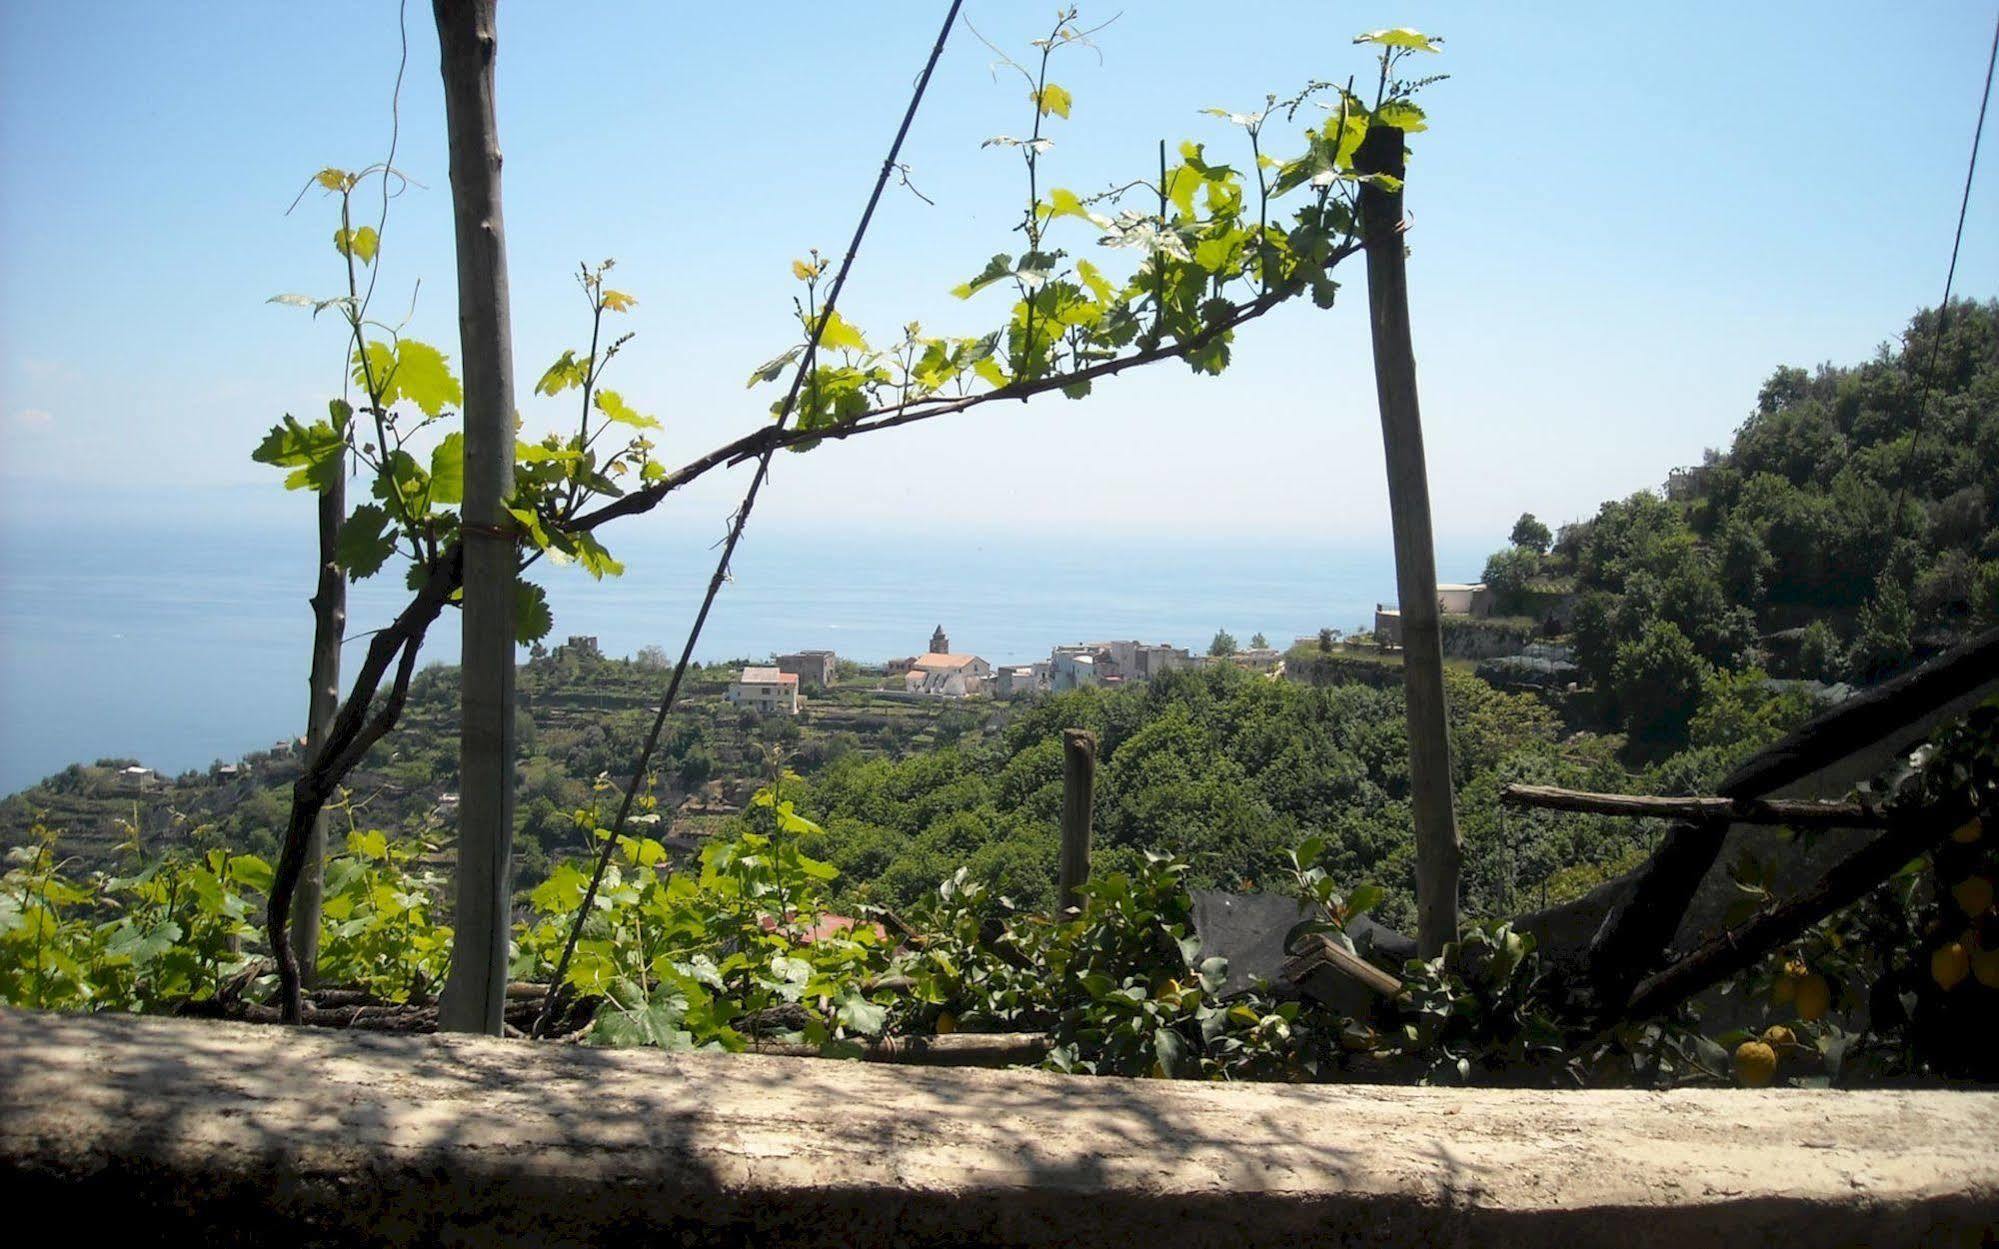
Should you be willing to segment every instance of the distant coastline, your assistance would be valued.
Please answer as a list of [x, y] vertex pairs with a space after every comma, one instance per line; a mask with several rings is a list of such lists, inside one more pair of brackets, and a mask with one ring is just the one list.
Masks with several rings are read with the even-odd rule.
[[[13, 526], [0, 547], [0, 793], [13, 793], [73, 762], [127, 757], [170, 774], [234, 759], [296, 733], [304, 717], [310, 527], [303, 513], [293, 530], [178, 519], [170, 531], [66, 529], [61, 537]], [[1113, 538], [1083, 543], [1042, 534], [911, 537], [771, 533], [747, 545], [696, 653], [706, 663], [820, 646], [868, 664], [914, 653], [938, 622], [947, 623], [956, 645], [998, 664], [1045, 660], [1053, 645], [1109, 638], [1137, 638], [1203, 650], [1218, 627], [1246, 639], [1259, 630], [1282, 644], [1323, 627], [1356, 628], [1394, 587], [1389, 544], [1313, 544], [1292, 533], [1271, 539]], [[609, 655], [632, 655], [648, 644], [678, 647], [709, 558], [708, 537], [667, 532], [635, 537], [617, 549], [630, 568], [626, 578], [597, 583], [558, 571], [548, 579], [558, 636], [595, 634]], [[399, 586], [367, 581], [354, 589], [350, 637], [375, 626], [395, 604]], [[1439, 562], [1445, 574], [1475, 573], [1491, 542], [1444, 543]], [[448, 618], [426, 646], [425, 662], [456, 662], [456, 623]]]

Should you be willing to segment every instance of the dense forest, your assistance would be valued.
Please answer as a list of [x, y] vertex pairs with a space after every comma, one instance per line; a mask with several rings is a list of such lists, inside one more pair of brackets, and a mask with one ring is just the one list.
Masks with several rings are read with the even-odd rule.
[[1945, 319], [1933, 308], [1914, 317], [1901, 341], [1860, 366], [1776, 369], [1728, 449], [1674, 475], [1664, 490], [1606, 503], [1594, 518], [1552, 536], [1528, 515], [1514, 531], [1514, 544], [1489, 560], [1485, 579], [1518, 605], [1551, 590], [1574, 593], [1567, 606], [1577, 661], [1601, 696], [1603, 718], [1628, 732], [1639, 750], [1656, 756], [1686, 746], [1692, 721], [1732, 674], [1753, 671], [1823, 683], [1877, 681], [1979, 628], [1999, 621], [1999, 372], [1999, 302], [1958, 301]]

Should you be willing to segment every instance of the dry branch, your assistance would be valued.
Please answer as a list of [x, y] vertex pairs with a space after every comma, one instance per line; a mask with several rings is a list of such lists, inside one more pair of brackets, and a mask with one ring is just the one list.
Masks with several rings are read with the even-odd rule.
[[1839, 802], [1692, 797], [1642, 796], [1574, 790], [1552, 786], [1511, 784], [1503, 789], [1499, 799], [1504, 805], [1636, 818], [1662, 818], [1686, 821], [1786, 825], [1820, 828], [1876, 828], [1888, 826], [1884, 812], [1861, 802]]
[[[1053, 1045], [1050, 1036], [1034, 1033], [1001, 1033], [993, 1034], [955, 1034], [926, 1037], [887, 1037], [868, 1042], [860, 1056], [862, 1061], [931, 1066], [973, 1067], [997, 1067], [1040, 1063]], [[751, 1041], [749, 1053], [795, 1057], [822, 1057], [821, 1047], [805, 1043]]]

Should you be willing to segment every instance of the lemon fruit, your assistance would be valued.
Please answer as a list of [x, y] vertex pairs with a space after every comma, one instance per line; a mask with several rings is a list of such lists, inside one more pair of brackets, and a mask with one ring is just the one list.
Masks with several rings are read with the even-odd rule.
[[1971, 959], [1972, 974], [1978, 983], [1988, 988], [1999, 989], [1999, 950], [1985, 950], [1974, 954]]
[[1770, 1045], [1758, 1040], [1744, 1041], [1734, 1052], [1733, 1064], [1736, 1077], [1743, 1086], [1754, 1088], [1767, 1087], [1774, 1079], [1778, 1061], [1776, 1052]]
[[1797, 982], [1795, 997], [1795, 1007], [1799, 1018], [1806, 1021], [1816, 1021], [1826, 1014], [1831, 1004], [1831, 993], [1829, 984], [1824, 976], [1812, 972]]
[[1952, 888], [1952, 895], [1960, 908], [1969, 916], [1978, 916], [1991, 907], [1994, 899], [1994, 886], [1989, 878], [1981, 876], [1969, 876]]
[[1762, 1042], [1776, 1052], [1781, 1054], [1797, 1047], [1796, 1035], [1788, 1027], [1777, 1025], [1766, 1029], [1762, 1035]]
[[1980, 817], [1975, 816], [1954, 830], [1952, 834], [1953, 841], [1959, 844], [1974, 844], [1982, 837], [1982, 821]]
[[1943, 945], [1933, 952], [1931, 960], [1931, 972], [1933, 978], [1939, 986], [1946, 990], [1952, 989], [1970, 974], [1970, 959], [1963, 945], [1955, 941]]

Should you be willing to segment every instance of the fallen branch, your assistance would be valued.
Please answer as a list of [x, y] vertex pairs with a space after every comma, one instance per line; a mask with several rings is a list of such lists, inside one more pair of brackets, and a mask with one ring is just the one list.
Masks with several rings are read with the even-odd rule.
[[[998, 1067], [1041, 1063], [1053, 1045], [1050, 1036], [1036, 1033], [998, 1033], [994, 1034], [954, 1034], [938, 1036], [885, 1037], [867, 1042], [859, 1058], [867, 1062], [954, 1067]], [[824, 1057], [821, 1047], [806, 1043], [752, 1041], [746, 1053], [791, 1057]]]
[[1884, 828], [1888, 823], [1885, 813], [1864, 803], [1744, 798], [1643, 796], [1573, 790], [1551, 786], [1511, 784], [1502, 789], [1500, 800], [1503, 805], [1637, 818], [1661, 818], [1687, 821], [1785, 825], [1820, 828]]

